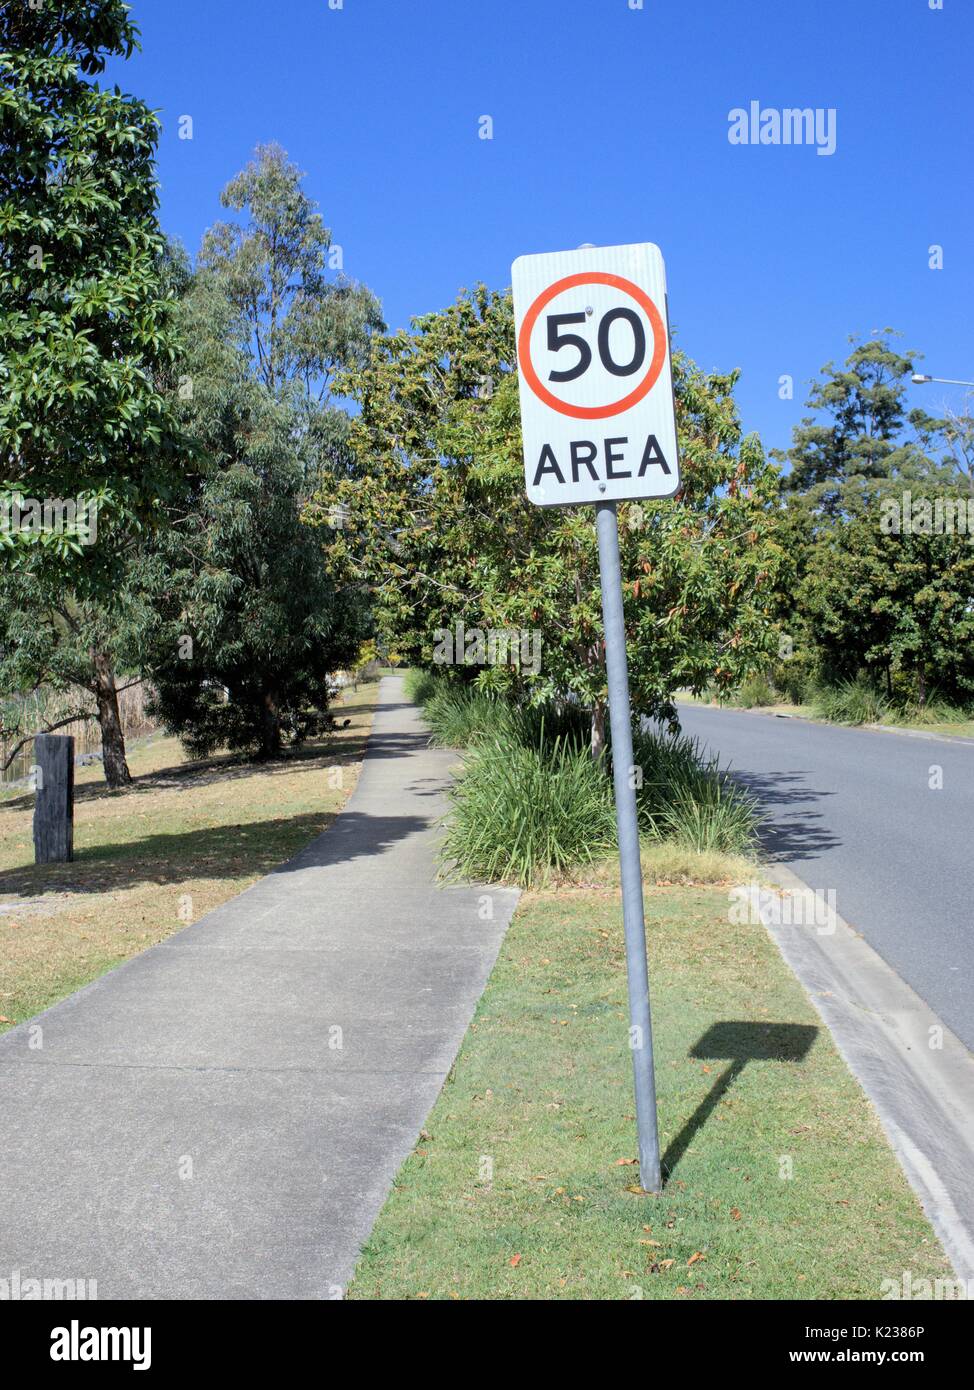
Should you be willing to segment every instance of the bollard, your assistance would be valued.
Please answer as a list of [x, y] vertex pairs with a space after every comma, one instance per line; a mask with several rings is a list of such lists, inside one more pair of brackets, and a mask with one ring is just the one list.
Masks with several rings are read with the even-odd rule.
[[73, 858], [74, 737], [39, 733], [34, 740], [34, 769], [36, 792], [33, 830], [36, 864], [70, 862]]

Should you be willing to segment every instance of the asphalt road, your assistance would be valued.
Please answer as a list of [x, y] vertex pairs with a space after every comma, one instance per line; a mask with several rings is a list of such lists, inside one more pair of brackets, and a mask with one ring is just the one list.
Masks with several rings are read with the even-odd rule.
[[974, 744], [839, 727], [741, 711], [680, 705], [682, 727], [717, 754], [758, 797], [767, 818], [762, 835], [771, 861], [787, 866], [815, 890], [835, 893], [834, 910], [857, 930], [971, 1050], [974, 1046]]

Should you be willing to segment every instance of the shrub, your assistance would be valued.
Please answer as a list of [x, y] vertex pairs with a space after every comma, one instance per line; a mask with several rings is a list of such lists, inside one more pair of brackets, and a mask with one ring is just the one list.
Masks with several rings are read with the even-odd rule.
[[778, 696], [763, 674], [753, 674], [739, 688], [737, 695], [737, 703], [744, 708], [773, 705], [777, 700]]
[[888, 712], [887, 702], [866, 680], [860, 678], [854, 681], [847, 681], [835, 686], [819, 688], [813, 699], [813, 709], [816, 717], [833, 722], [852, 725], [881, 722]]
[[476, 743], [468, 750], [463, 773], [451, 791], [452, 810], [444, 853], [463, 877], [486, 881], [505, 881], [528, 885], [581, 863], [605, 857], [616, 843], [615, 818], [611, 784], [603, 765], [592, 762], [589, 752], [557, 737], [550, 743], [542, 736], [537, 747], [525, 746], [517, 734], [509, 731]]
[[687, 736], [670, 736], [644, 730], [634, 738], [634, 761], [642, 770], [642, 786], [637, 793], [641, 823], [644, 830], [657, 839], [673, 838], [697, 850], [736, 854], [751, 850], [757, 835], [758, 819], [756, 799], [732, 780], [716, 758], [705, 759], [696, 740]]

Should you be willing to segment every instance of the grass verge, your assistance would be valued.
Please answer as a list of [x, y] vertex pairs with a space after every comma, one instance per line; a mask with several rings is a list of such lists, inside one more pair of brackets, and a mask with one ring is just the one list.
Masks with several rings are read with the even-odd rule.
[[658, 1198], [641, 1193], [635, 1155], [624, 953], [617, 891], [579, 889], [524, 896], [463, 1046], [414, 1152], [404, 1164], [362, 1255], [348, 1297], [362, 1299], [877, 1299], [884, 1277], [947, 1277], [948, 1263], [884, 1138], [878, 1120], [762, 925], [729, 922], [727, 887], [650, 888], [647, 901], [665, 1187]]
[[875, 723], [898, 729], [936, 733], [948, 736], [974, 737], [974, 718], [968, 717], [964, 710], [934, 697], [926, 706], [891, 704], [880, 696], [856, 683], [849, 682], [843, 687], [821, 690], [807, 703], [795, 704], [783, 697], [765, 702], [743, 698], [718, 699], [685, 691], [678, 692], [678, 703], [745, 710], [760, 714], [787, 715], [812, 721], [851, 726]]
[[0, 1032], [32, 1016], [124, 960], [163, 939], [241, 891], [288, 858], [328, 826], [354, 787], [371, 723], [376, 685], [361, 685], [335, 710], [350, 726], [308, 744], [278, 762], [261, 764], [223, 756], [200, 762], [184, 761], [177, 740], [160, 737], [132, 751], [133, 786], [117, 794], [106, 789], [100, 768], [79, 771], [76, 788], [74, 863], [34, 866], [32, 836], [33, 795], [20, 795], [0, 801]]

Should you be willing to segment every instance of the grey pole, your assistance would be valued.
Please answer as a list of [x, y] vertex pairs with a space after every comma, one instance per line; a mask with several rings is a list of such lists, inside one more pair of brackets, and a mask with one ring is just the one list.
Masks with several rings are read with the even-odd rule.
[[596, 522], [599, 550], [615, 797], [620, 857], [624, 928], [630, 1012], [630, 1044], [633, 1059], [641, 1187], [657, 1193], [661, 1185], [653, 1049], [636, 797], [632, 777], [633, 759], [631, 714], [622, 594], [617, 511], [615, 502], [596, 503]]

